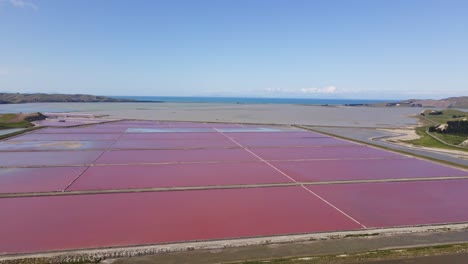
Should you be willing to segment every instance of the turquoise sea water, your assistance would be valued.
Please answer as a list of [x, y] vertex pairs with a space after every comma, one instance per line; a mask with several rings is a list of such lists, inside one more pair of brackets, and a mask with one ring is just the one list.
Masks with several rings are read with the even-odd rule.
[[246, 104], [299, 104], [322, 105], [334, 105], [357, 104], [368, 104], [386, 102], [395, 102], [399, 100], [383, 100], [375, 99], [377, 100], [359, 99], [323, 99], [301, 98], [262, 98], [240, 97], [186, 97], [152, 96], [110, 96], [108, 97], [130, 99], [141, 101], [155, 101], [166, 102], [189, 103], [223, 103]]

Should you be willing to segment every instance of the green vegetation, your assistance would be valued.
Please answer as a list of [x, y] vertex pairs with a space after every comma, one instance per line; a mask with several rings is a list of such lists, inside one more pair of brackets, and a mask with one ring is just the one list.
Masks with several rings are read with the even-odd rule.
[[464, 141], [468, 139], [468, 135], [464, 134], [453, 134], [435, 133], [430, 133], [433, 135], [447, 143], [454, 145], [458, 145]]
[[[415, 145], [429, 147], [439, 148], [455, 150], [464, 150], [468, 149], [457, 145], [468, 139], [468, 135], [464, 134], [456, 133], [453, 134], [449, 133], [443, 133], [435, 132], [435, 127], [441, 124], [445, 124], [452, 121], [460, 121], [467, 117], [468, 117], [468, 113], [462, 111], [451, 109], [445, 109], [447, 110], [439, 111], [427, 110], [421, 115], [421, 119], [423, 126], [416, 128], [416, 132], [421, 138], [414, 140], [404, 141]], [[448, 144], [444, 144], [444, 142]]]
[[33, 114], [0, 114], [0, 129], [4, 129], [25, 128], [29, 128], [34, 126], [31, 122], [45, 119], [47, 117], [40, 113], [35, 113]]
[[26, 115], [14, 114], [0, 114], [0, 129], [24, 128], [32, 127], [34, 125], [30, 123], [31, 122], [25, 120]]
[[418, 257], [437, 256], [451, 254], [460, 254], [468, 252], [468, 244], [452, 244], [448, 245], [442, 245], [427, 247], [423, 247], [403, 249], [379, 250], [362, 253], [347, 254], [335, 255], [319, 256], [287, 258], [267, 260], [243, 262], [243, 264], [262, 264], [266, 263], [283, 264], [330, 264], [361, 263], [365, 263], [369, 261], [392, 260], [402, 260], [410, 258]]
[[460, 148], [447, 145], [433, 138], [429, 135], [426, 132], [429, 126], [424, 126], [416, 128], [416, 132], [420, 137], [419, 139], [404, 141], [405, 142], [415, 145], [419, 146], [437, 148], [447, 149], [454, 150], [461, 150]]
[[[442, 111], [441, 110], [442, 114], [437, 115], [433, 115], [429, 114], [434, 110], [428, 110], [424, 111], [424, 117], [429, 120], [435, 123], [436, 124], [443, 124], [447, 122], [447, 121], [460, 120], [461, 118], [468, 117], [468, 113], [466, 112], [461, 111], [452, 109], [446, 109]], [[454, 116], [458, 116], [455, 119]]]

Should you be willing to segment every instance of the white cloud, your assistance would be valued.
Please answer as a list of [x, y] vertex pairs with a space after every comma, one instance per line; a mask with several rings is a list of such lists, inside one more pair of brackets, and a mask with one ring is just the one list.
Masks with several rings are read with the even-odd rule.
[[39, 8], [35, 4], [29, 1], [23, 0], [0, 0], [0, 3], [6, 2], [10, 4], [15, 7], [22, 8], [30, 8], [34, 10], [36, 10]]
[[318, 88], [304, 88], [300, 89], [300, 91], [301, 93], [310, 94], [310, 93], [315, 94], [315, 93], [328, 94], [337, 93], [338, 91], [336, 87], [332, 86], [326, 86], [328, 87]]
[[264, 91], [270, 94], [288, 94], [292, 95], [307, 94], [335, 94], [341, 92], [334, 86], [325, 86], [327, 87], [317, 88], [300, 88], [296, 89], [286, 88], [268, 88]]

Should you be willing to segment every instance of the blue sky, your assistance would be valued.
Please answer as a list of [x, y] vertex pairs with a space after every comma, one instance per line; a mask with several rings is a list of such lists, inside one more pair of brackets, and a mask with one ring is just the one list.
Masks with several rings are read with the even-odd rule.
[[0, 92], [41, 92], [86, 93], [106, 95], [199, 96], [242, 96], [340, 98], [439, 98], [468, 94], [468, 1], [441, 0], [437, 1], [389, 0], [344, 0], [340, 1], [296, 0], [170, 0], [166, 1], [152, 0], [113, 1], [109, 0], [0, 0]]

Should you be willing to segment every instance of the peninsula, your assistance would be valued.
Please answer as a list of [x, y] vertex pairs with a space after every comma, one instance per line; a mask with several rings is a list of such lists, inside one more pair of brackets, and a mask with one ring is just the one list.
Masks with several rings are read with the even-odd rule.
[[112, 98], [104, 96], [99, 96], [83, 94], [57, 94], [35, 93], [28, 94], [22, 93], [0, 93], [0, 104], [12, 104], [25, 103], [48, 102], [137, 102], [136, 100], [116, 98]]

